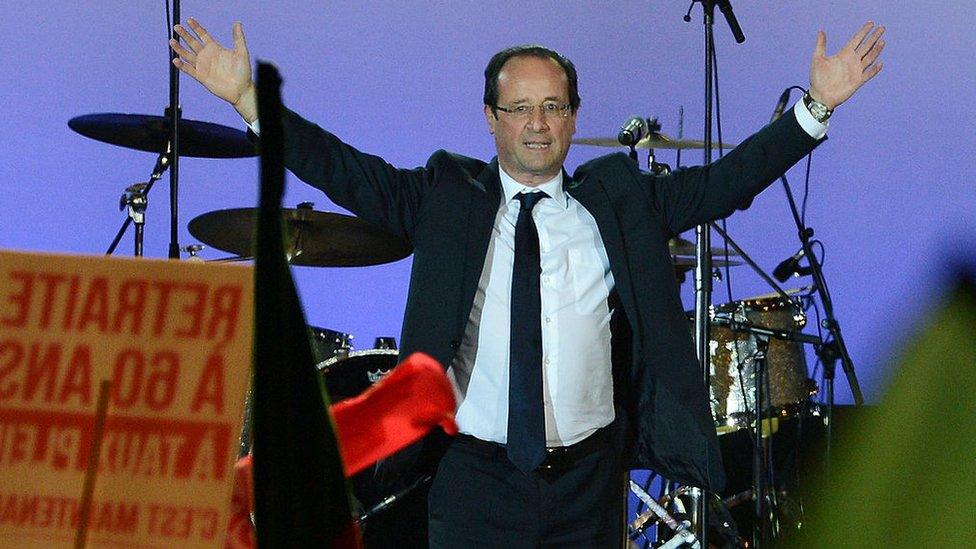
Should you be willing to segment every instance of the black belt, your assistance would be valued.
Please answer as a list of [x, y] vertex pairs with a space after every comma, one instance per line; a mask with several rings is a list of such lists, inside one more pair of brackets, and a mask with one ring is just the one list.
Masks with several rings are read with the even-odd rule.
[[[606, 426], [599, 429], [583, 440], [568, 446], [546, 448], [546, 455], [538, 470], [564, 470], [570, 468], [580, 460], [600, 450], [608, 447], [610, 443], [610, 427]], [[495, 442], [485, 441], [470, 435], [460, 433], [455, 436], [454, 444], [463, 448], [496, 460], [508, 459], [506, 445]]]

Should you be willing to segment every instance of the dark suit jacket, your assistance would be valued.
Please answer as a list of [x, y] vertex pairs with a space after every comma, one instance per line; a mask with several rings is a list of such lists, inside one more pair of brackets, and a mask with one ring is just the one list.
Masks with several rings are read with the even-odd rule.
[[[748, 207], [754, 196], [815, 147], [817, 142], [802, 130], [791, 111], [710, 166], [680, 169], [667, 176], [653, 176], [640, 170], [622, 153], [600, 157], [579, 167], [571, 178], [565, 178], [566, 190], [594, 216], [607, 250], [620, 306], [613, 324], [613, 367], [615, 404], [624, 430], [624, 459], [627, 468], [648, 468], [679, 482], [718, 489], [725, 483], [716, 434], [695, 353], [692, 332], [682, 306], [667, 243], [672, 235]], [[397, 169], [378, 157], [362, 153], [290, 111], [284, 116], [286, 165], [300, 179], [324, 191], [333, 201], [364, 219], [410, 240], [415, 250], [401, 340], [401, 358], [415, 351], [425, 351], [446, 367], [451, 364], [465, 328], [488, 247], [493, 221], [501, 201], [497, 159], [488, 163], [443, 151], [435, 152], [423, 168]]]

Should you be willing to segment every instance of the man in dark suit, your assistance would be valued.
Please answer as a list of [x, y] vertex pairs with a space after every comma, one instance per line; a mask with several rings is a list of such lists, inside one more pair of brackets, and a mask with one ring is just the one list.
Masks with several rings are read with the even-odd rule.
[[[661, 177], [642, 172], [624, 155], [608, 155], [582, 165], [571, 178], [562, 171], [580, 104], [575, 67], [558, 53], [538, 46], [519, 46], [495, 54], [485, 71], [484, 116], [496, 143], [497, 158], [488, 163], [442, 151], [434, 153], [423, 168], [404, 170], [360, 152], [290, 111], [285, 114], [286, 166], [302, 180], [326, 192], [337, 204], [411, 241], [415, 250], [400, 353], [427, 352], [445, 365], [457, 391], [459, 433], [441, 460], [430, 492], [430, 544], [436, 547], [535, 547], [554, 544], [571, 547], [611, 547], [620, 541], [620, 472], [630, 468], [650, 468], [679, 482], [716, 489], [724, 482], [715, 432], [667, 248], [668, 237], [747, 207], [755, 196], [823, 139], [829, 114], [879, 71], [883, 28], [867, 23], [836, 56], [827, 56], [822, 31], [813, 57], [810, 90], [801, 103], [711, 166], [682, 169]], [[185, 44], [170, 43], [179, 55], [177, 66], [233, 105], [255, 132], [259, 132], [249, 58], [240, 24], [234, 26], [234, 49], [223, 48], [192, 18], [187, 29], [176, 27]]]

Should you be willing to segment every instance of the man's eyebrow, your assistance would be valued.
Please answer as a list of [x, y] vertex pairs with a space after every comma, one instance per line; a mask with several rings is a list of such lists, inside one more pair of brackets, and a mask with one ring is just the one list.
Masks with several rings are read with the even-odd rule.
[[[551, 102], [566, 102], [567, 100], [560, 96], [550, 96], [543, 99], [542, 103]], [[513, 105], [517, 105], [529, 103], [529, 100], [526, 98], [522, 98], [510, 101], [509, 100], [508, 104]]]

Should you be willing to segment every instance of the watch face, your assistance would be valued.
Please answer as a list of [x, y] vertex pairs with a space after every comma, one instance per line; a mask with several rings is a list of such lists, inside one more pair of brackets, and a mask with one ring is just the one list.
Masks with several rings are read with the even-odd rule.
[[825, 105], [816, 101], [807, 93], [803, 99], [804, 103], [813, 117], [819, 122], [823, 123], [829, 118], [832, 113]]
[[817, 102], [813, 102], [811, 106], [811, 112], [818, 121], [823, 122], [829, 117], [829, 113], [827, 108], [823, 105]]

